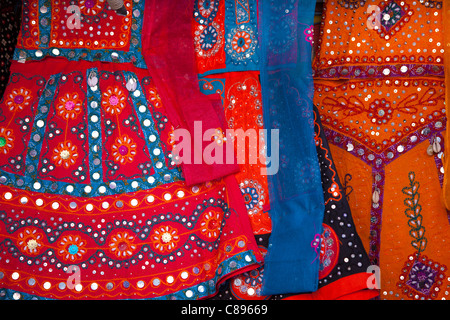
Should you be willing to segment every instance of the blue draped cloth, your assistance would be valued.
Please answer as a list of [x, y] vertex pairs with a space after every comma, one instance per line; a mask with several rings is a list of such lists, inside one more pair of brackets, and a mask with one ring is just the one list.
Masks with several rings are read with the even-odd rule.
[[320, 169], [314, 140], [313, 87], [311, 60], [312, 50], [311, 43], [307, 41], [307, 31], [313, 24], [315, 1], [309, 0], [265, 0], [259, 2], [259, 32], [261, 51], [261, 79], [265, 129], [279, 129], [279, 141], [272, 141], [269, 134], [266, 140], [269, 157], [279, 150], [279, 167], [277, 173], [268, 175], [271, 208], [272, 232], [265, 261], [263, 284], [263, 295], [311, 292], [316, 291], [318, 287], [320, 240], [324, 211], [324, 201], [320, 175]]

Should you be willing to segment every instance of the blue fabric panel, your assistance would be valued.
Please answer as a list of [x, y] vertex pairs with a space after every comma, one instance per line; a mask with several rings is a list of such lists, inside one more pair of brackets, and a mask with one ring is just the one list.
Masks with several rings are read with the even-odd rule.
[[[306, 39], [305, 31], [313, 25], [315, 1], [307, 0], [259, 1], [259, 36], [261, 48], [261, 65], [260, 69], [263, 101], [265, 128], [269, 129], [267, 140], [269, 158], [274, 156], [279, 150], [279, 167], [276, 173], [270, 171], [270, 165], [276, 162], [269, 163], [268, 178], [271, 208], [272, 232], [266, 257], [263, 284], [263, 295], [311, 292], [316, 291], [318, 287], [319, 253], [324, 211], [324, 201], [317, 153], [314, 140], [313, 85], [311, 62], [312, 46]], [[278, 129], [279, 139], [271, 139], [273, 129]]]

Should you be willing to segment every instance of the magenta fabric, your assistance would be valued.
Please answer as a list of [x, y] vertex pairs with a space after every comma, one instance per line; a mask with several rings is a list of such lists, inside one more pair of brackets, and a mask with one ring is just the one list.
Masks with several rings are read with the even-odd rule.
[[[195, 53], [191, 30], [193, 6], [193, 1], [185, 0], [170, 1], [148, 0], [146, 4], [143, 31], [143, 55], [150, 73], [157, 88], [162, 101], [176, 129], [181, 128], [188, 130], [194, 138], [194, 121], [201, 121], [202, 129], [202, 134], [209, 129], [220, 129], [225, 132], [225, 125], [217, 111], [222, 109], [214, 106], [222, 104], [219, 96], [208, 97], [200, 92], [194, 53]], [[192, 157], [191, 164], [185, 163], [181, 165], [185, 180], [187, 185], [192, 185], [220, 178], [238, 172], [239, 168], [236, 161], [231, 164], [226, 164], [226, 148], [224, 148], [222, 164], [195, 164]], [[191, 144], [192, 154], [202, 152], [211, 141], [203, 141], [200, 148], [194, 144], [193, 138]]]

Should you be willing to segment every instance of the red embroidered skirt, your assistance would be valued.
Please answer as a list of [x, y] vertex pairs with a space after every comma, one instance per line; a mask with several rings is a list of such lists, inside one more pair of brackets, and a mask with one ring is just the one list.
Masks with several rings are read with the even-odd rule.
[[122, 299], [127, 298], [200, 299], [213, 295], [221, 282], [235, 274], [257, 267], [262, 258], [255, 242], [242, 195], [234, 176], [191, 187], [185, 186], [182, 171], [172, 162], [173, 128], [147, 70], [134, 67], [131, 63], [71, 62], [64, 59], [48, 58], [42, 62], [13, 63], [10, 80], [0, 105], [0, 203], [0, 294], [14, 299], [36, 297], [55, 299]]

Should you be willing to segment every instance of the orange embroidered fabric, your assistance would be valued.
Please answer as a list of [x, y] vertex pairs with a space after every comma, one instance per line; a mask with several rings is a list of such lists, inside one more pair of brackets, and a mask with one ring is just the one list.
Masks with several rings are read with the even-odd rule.
[[[450, 50], [447, 50], [450, 46], [450, 29], [448, 24], [444, 24], [444, 38], [443, 40], [447, 49], [444, 54], [446, 87], [445, 95], [446, 101], [450, 101], [450, 81], [449, 83], [450, 75]], [[450, 158], [445, 152], [446, 157], [444, 157], [444, 174], [443, 191], [443, 195], [444, 203], [447, 209], [450, 210], [450, 183], [448, 174], [450, 173]], [[450, 3], [448, 0], [444, 0], [443, 20], [447, 22], [450, 17]], [[450, 150], [450, 138], [449, 140], [450, 134], [447, 130], [445, 137], [445, 150]], [[449, 119], [447, 119], [447, 127], [449, 127]]]
[[438, 299], [448, 298], [450, 254], [443, 245], [449, 241], [449, 218], [442, 195], [443, 186], [445, 198], [444, 158], [446, 127], [447, 123], [445, 103], [446, 91], [444, 72], [443, 10], [441, 1], [402, 1], [398, 0], [380, 1], [375, 0], [359, 1], [325, 1], [318, 51], [314, 64], [315, 78], [315, 91], [314, 104], [318, 108], [326, 136], [359, 234], [372, 264], [379, 267], [381, 299]]
[[[352, 146], [344, 146], [352, 152], [360, 144], [365, 148], [388, 159], [393, 159], [394, 153], [402, 154], [410, 143], [407, 138], [412, 133], [430, 126], [440, 131], [444, 125], [442, 119], [445, 115], [444, 101], [445, 95], [445, 84], [443, 79], [424, 78], [388, 78], [377, 80], [365, 79], [340, 82], [325, 80], [316, 81], [315, 102], [321, 112], [321, 117], [324, 125], [332, 126], [335, 131], [348, 136], [355, 140]], [[359, 154], [374, 162], [375, 156], [369, 157], [370, 154]]]
[[[318, 52], [314, 60], [315, 76], [322, 78], [381, 78], [385, 76], [392, 76], [406, 77], [410, 76], [443, 75], [443, 51], [442, 32], [443, 26], [441, 21], [442, 5], [440, 1], [390, 1], [371, 0], [357, 1], [342, 0], [344, 1], [327, 1], [324, 7], [323, 18]], [[346, 9], [344, 5], [353, 2], [363, 3], [356, 10]]]

